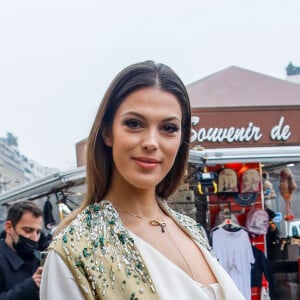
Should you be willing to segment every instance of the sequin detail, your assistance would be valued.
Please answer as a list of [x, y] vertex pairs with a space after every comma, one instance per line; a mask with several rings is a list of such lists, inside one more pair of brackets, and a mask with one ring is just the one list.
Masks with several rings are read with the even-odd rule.
[[[139, 251], [135, 245], [127, 230], [122, 223], [116, 210], [109, 201], [104, 200], [97, 204], [90, 205], [73, 220], [71, 224], [67, 227], [56, 237], [49, 247], [52, 248], [60, 254], [69, 267], [80, 287], [82, 292], [87, 299], [115, 299], [120, 296], [123, 299], [159, 299], [155, 287]], [[204, 229], [192, 219], [186, 216], [176, 212], [169, 208], [166, 203], [161, 200], [160, 204], [167, 214], [171, 217], [194, 238], [196, 242], [205, 247], [211, 252]]]
[[[55, 245], [62, 244], [62, 248], [68, 261], [74, 268], [78, 270], [75, 274], [80, 273], [89, 280], [89, 287], [81, 283], [81, 291], [88, 293], [90, 288], [93, 295], [99, 295], [99, 289], [101, 292], [101, 297], [106, 297], [110, 290], [115, 289], [117, 285], [121, 290], [125, 292], [128, 286], [127, 281], [134, 280], [136, 287], [130, 294], [130, 299], [136, 299], [148, 289], [152, 294], [156, 292], [154, 285], [142, 258], [127, 230], [120, 221], [118, 213], [109, 201], [102, 201], [98, 204], [94, 204], [89, 206], [73, 220], [71, 224], [60, 233], [53, 241], [53, 248], [56, 249]], [[116, 275], [124, 277], [121, 281], [116, 282]]]
[[190, 234], [194, 241], [200, 245], [205, 247], [211, 254], [214, 258], [215, 256], [211, 247], [208, 241], [206, 233], [202, 225], [198, 223], [193, 219], [190, 217], [178, 212], [171, 209], [167, 204], [165, 200], [160, 200], [159, 203], [160, 205], [164, 210], [167, 214], [177, 221], [178, 225], [182, 227]]

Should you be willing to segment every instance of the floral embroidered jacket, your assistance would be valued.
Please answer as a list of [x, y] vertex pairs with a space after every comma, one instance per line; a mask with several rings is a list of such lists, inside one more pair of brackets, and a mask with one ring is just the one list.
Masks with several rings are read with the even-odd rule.
[[[55, 250], [62, 258], [71, 271], [77, 283], [86, 299], [126, 299], [130, 300], [145, 299], [159, 299], [156, 290], [144, 261], [128, 232], [121, 221], [117, 212], [109, 201], [104, 200], [97, 204], [90, 205], [73, 220], [72, 223], [56, 236], [49, 248]], [[160, 200], [159, 203], [162, 209], [201, 247], [205, 247], [211, 253], [211, 248], [208, 243], [204, 229], [192, 219], [187, 216], [178, 213], [170, 209], [165, 202]]]

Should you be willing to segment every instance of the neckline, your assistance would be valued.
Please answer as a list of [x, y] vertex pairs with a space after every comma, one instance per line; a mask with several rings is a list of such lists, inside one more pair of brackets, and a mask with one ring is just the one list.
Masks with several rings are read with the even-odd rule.
[[[118, 212], [112, 203], [108, 199], [104, 199], [99, 202], [92, 205], [100, 206], [104, 209], [108, 209], [112, 215], [117, 218], [119, 223], [127, 233], [129, 236], [132, 235], [138, 239], [148, 247], [149, 247], [153, 250], [160, 256], [174, 266], [188, 278], [193, 282], [198, 284], [202, 284], [200, 282], [195, 280], [189, 275], [174, 263], [170, 260], [154, 247], [138, 236], [126, 227], [121, 218]], [[174, 222], [184, 231], [200, 250], [203, 254], [205, 260], [208, 262], [206, 256], [204, 252], [208, 250], [206, 243], [201, 238], [196, 238], [185, 226], [180, 223], [180, 217], [178, 212], [174, 211], [169, 207], [164, 199], [158, 198], [158, 203], [160, 207], [167, 215], [167, 216], [171, 217]], [[183, 217], [185, 215], [182, 215], [182, 219]], [[137, 249], [139, 252], [141, 250]], [[208, 286], [207, 284], [203, 286]]]
[[[205, 238], [200, 235], [198, 237], [190, 231], [192, 227], [187, 228], [188, 226], [189, 225], [184, 226], [186, 225], [181, 224], [180, 219], [181, 221], [184, 217], [188, 219], [188, 216], [185, 216], [176, 211], [172, 210], [168, 205], [166, 200], [159, 197], [157, 199], [158, 204], [164, 213], [174, 221], [180, 229], [181, 228], [195, 243], [196, 241], [196, 245], [200, 245], [207, 249], [209, 249]], [[98, 205], [102, 207], [103, 208], [108, 208], [114, 215], [116, 217], [120, 220], [119, 221], [126, 230], [128, 230], [124, 223], [123, 223], [119, 214], [115, 207], [109, 200], [105, 199], [104, 199], [99, 202], [95, 204]]]
[[[211, 283], [213, 284], [206, 285], [200, 282], [195, 280], [188, 274], [179, 267], [172, 261], [165, 256], [158, 250], [150, 244], [140, 237], [131, 231], [132, 230], [127, 229], [130, 236], [139, 241], [147, 247], [151, 249], [153, 251], [159, 256], [170, 264], [178, 270], [179, 270], [181, 274], [182, 274], [190, 280], [195, 283], [198, 284], [203, 287], [212, 287], [217, 284], [218, 286], [219, 284], [219, 282]], [[202, 253], [202, 248], [196, 244], [199, 248]], [[206, 259], [204, 255], [205, 261]], [[140, 248], [139, 251], [141, 252]]]
[[219, 228], [221, 229], [221, 231], [225, 233], [225, 234], [230, 236], [233, 237], [237, 238], [238, 237], [242, 234], [242, 229], [237, 231], [229, 231], [223, 228], [223, 227]]

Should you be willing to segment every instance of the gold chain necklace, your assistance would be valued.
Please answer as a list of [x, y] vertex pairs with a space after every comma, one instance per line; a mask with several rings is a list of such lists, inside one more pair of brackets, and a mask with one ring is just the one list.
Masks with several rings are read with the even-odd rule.
[[141, 216], [134, 213], [132, 213], [116, 208], [117, 211], [122, 212], [126, 214], [140, 219], [147, 220], [148, 223], [152, 226], [160, 226], [163, 234], [166, 230], [166, 223], [163, 219], [162, 221], [156, 218], [149, 220]]
[[191, 276], [194, 281], [198, 281], [197, 280], [194, 274], [190, 265], [187, 261], [185, 257], [182, 252], [173, 238], [173, 237], [169, 229], [168, 234], [168, 235], [171, 241], [172, 242], [183, 261], [189, 271]]
[[[148, 220], [145, 218], [141, 216], [134, 213], [131, 213], [121, 209], [117, 208], [116, 209], [117, 211], [122, 212], [128, 215], [141, 219], [147, 220], [147, 222], [152, 226], [160, 226], [162, 231], [162, 233], [166, 232], [166, 223], [162, 218], [162, 221], [155, 218], [151, 220]], [[188, 269], [194, 281], [197, 281], [189, 264], [185, 258], [182, 252], [177, 245], [177, 244], [173, 238], [171, 233], [169, 231], [169, 234], [168, 234], [171, 241], [174, 246], [182, 259], [184, 263]]]

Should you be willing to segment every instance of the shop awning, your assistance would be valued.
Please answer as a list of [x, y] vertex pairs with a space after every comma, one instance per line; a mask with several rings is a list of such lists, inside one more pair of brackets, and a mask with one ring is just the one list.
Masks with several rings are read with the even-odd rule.
[[232, 148], [208, 149], [194, 150], [190, 150], [189, 158], [189, 162], [210, 165], [239, 162], [242, 163], [258, 162], [265, 163], [269, 163], [284, 162], [289, 163], [296, 162], [300, 162], [300, 146], [282, 146], [280, 147], [266, 147]]
[[85, 167], [81, 167], [74, 169], [60, 172], [56, 172], [52, 174], [32, 182], [19, 186], [4, 193], [0, 194], [0, 205], [3, 205], [12, 201], [23, 199], [28, 199], [32, 200], [54, 193], [61, 191], [70, 187], [84, 183], [86, 174]]

